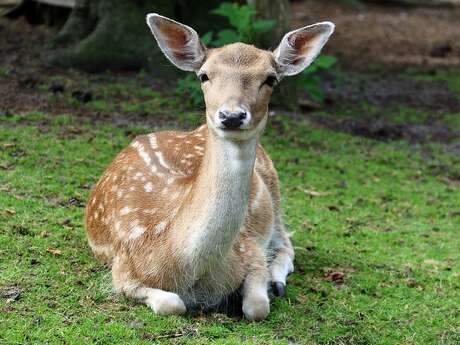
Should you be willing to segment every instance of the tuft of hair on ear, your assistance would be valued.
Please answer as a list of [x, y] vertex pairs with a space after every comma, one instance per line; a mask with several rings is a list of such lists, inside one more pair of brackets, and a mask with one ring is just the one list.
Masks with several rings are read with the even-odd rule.
[[280, 44], [274, 52], [275, 60], [282, 75], [287, 76], [295, 75], [301, 72], [312, 63], [319, 54], [322, 48], [326, 43], [334, 31], [335, 25], [331, 22], [322, 22], [304, 27], [287, 33], [283, 38]]
[[186, 71], [196, 71], [200, 68], [204, 61], [206, 56], [206, 49], [200, 40], [199, 36], [195, 30], [188, 26], [171, 19], [155, 13], [151, 13], [146, 16], [147, 23], [160, 48], [166, 57], [175, 65], [179, 68]]

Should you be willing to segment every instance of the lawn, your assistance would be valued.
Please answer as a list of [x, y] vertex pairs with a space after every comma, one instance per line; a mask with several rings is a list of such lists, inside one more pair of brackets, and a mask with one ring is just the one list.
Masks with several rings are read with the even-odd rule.
[[[271, 313], [266, 321], [255, 323], [221, 314], [158, 317], [146, 306], [113, 294], [109, 271], [94, 259], [87, 244], [82, 223], [84, 204], [91, 187], [114, 156], [138, 134], [148, 132], [145, 127], [126, 127], [64, 115], [58, 116], [45, 113], [0, 114], [0, 343], [5, 344], [151, 344], [331, 344], [460, 344], [460, 165], [459, 142], [442, 143], [430, 142], [411, 143], [401, 140], [377, 141], [318, 126], [306, 118], [298, 119], [281, 113], [272, 117], [262, 141], [274, 161], [281, 179], [285, 220], [291, 231], [296, 249], [295, 272], [289, 278], [286, 298], [273, 300]], [[412, 121], [427, 116], [405, 109], [394, 116], [398, 123], [408, 115]], [[445, 116], [447, 124], [457, 123], [460, 114]], [[184, 114], [181, 118], [186, 122], [196, 116]]]

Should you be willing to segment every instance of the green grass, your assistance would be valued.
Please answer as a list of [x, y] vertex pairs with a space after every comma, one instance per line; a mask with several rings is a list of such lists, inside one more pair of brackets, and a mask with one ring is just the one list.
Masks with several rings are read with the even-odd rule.
[[421, 72], [416, 69], [409, 69], [408, 74], [413, 76], [417, 79], [422, 80], [437, 80], [442, 81], [446, 83], [450, 91], [457, 95], [460, 100], [460, 70], [456, 69], [448, 70], [436, 70], [431, 73], [425, 73]]
[[[39, 113], [0, 117], [0, 290], [3, 296], [12, 289], [20, 290], [20, 297], [13, 301], [0, 297], [0, 343], [5, 344], [128, 344], [210, 344], [390, 344], [460, 344], [460, 182], [460, 157], [439, 144], [412, 145], [401, 141], [382, 143], [311, 126], [308, 122], [296, 122], [287, 118], [273, 118], [262, 140], [278, 169], [282, 185], [283, 206], [296, 248], [296, 272], [289, 277], [287, 298], [274, 300], [269, 318], [264, 322], [252, 323], [218, 314], [194, 317], [159, 317], [146, 307], [112, 293], [109, 271], [93, 258], [87, 244], [82, 223], [83, 207], [90, 188], [110, 161], [132, 139], [125, 136], [125, 130], [108, 125], [83, 122], [64, 116], [54, 117]], [[184, 114], [181, 118], [196, 122], [196, 114]], [[331, 193], [313, 198], [311, 191]], [[343, 283], [330, 278], [344, 274]]]
[[385, 107], [379, 107], [363, 102], [364, 103], [342, 107], [337, 111], [332, 114], [324, 111], [317, 113], [323, 117], [329, 117], [332, 119], [352, 119], [363, 120], [372, 123], [376, 121], [383, 121], [388, 124], [412, 124], [423, 125], [433, 127], [442, 127], [444, 126], [453, 131], [460, 131], [460, 111], [456, 112], [440, 111], [433, 111], [421, 110], [406, 106], [396, 105]]

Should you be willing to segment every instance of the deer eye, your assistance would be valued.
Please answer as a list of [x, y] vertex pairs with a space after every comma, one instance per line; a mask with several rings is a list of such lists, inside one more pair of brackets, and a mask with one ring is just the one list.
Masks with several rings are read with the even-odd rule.
[[270, 77], [269, 75], [265, 81], [264, 81], [263, 85], [268, 85], [266, 86], [272, 87], [276, 84], [278, 80], [277, 80], [276, 76], [270, 75]]
[[198, 77], [202, 83], [203, 83], [209, 80], [209, 76], [208, 78], [207, 74], [203, 73], [202, 75], [201, 73]]

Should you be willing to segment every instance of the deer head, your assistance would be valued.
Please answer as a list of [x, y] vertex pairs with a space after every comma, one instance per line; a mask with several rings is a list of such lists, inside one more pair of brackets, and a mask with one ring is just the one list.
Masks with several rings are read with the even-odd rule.
[[269, 101], [274, 87], [284, 76], [297, 75], [312, 63], [334, 30], [334, 23], [323, 22], [297, 29], [286, 34], [274, 52], [259, 49], [253, 46], [241, 43], [230, 44], [220, 48], [207, 49], [200, 40], [197, 32], [190, 27], [156, 14], [148, 14], [147, 22], [160, 48], [168, 59], [180, 69], [195, 72], [200, 79], [206, 106], [206, 115], [208, 127], [219, 137], [231, 140], [247, 140], [257, 137], [263, 130], [267, 121]]

